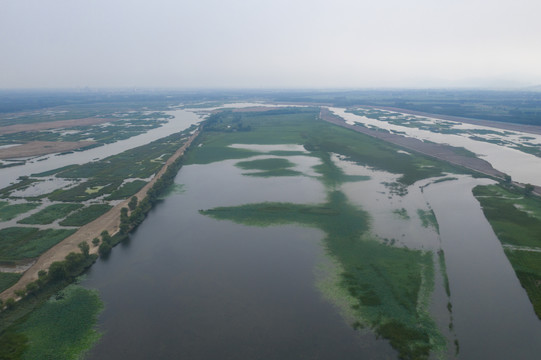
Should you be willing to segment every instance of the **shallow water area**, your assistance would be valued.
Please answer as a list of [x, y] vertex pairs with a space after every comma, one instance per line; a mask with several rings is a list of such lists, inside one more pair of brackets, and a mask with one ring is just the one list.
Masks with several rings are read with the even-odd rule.
[[204, 165], [189, 165], [181, 168], [175, 183], [183, 185], [184, 193], [173, 193], [151, 211], [145, 221], [131, 237], [130, 241], [115, 248], [108, 260], [102, 260], [92, 267], [83, 285], [98, 289], [107, 307], [99, 321], [99, 326], [106, 334], [88, 355], [89, 359], [119, 359], [178, 358], [201, 359], [224, 358], [292, 359], [307, 358], [332, 359], [377, 359], [396, 358], [396, 354], [385, 340], [377, 340], [373, 334], [356, 332], [340, 315], [338, 309], [324, 299], [316, 287], [315, 269], [325, 254], [320, 242], [324, 235], [320, 230], [292, 225], [263, 227], [249, 227], [227, 221], [219, 221], [199, 213], [200, 209], [268, 201], [278, 202], [319, 203], [325, 201], [326, 196], [323, 185], [317, 180], [306, 176], [263, 178], [242, 175], [243, 170], [234, 165], [239, 160], [230, 160]]

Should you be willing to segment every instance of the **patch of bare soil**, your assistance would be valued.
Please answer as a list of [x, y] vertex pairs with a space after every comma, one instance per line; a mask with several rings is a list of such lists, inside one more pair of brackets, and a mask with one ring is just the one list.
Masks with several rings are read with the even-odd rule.
[[43, 130], [63, 128], [67, 128], [77, 126], [86, 126], [104, 123], [114, 121], [119, 119], [103, 118], [98, 118], [92, 117], [90, 118], [73, 119], [67, 120], [63, 120], [48, 122], [44, 122], [28, 124], [18, 124], [0, 127], [0, 135], [7, 134], [30, 131], [38, 131]]
[[93, 141], [63, 142], [41, 141], [33, 141], [27, 143], [2, 149], [0, 149], [0, 159], [8, 159], [28, 157], [48, 154], [74, 150], [95, 144], [97, 143]]

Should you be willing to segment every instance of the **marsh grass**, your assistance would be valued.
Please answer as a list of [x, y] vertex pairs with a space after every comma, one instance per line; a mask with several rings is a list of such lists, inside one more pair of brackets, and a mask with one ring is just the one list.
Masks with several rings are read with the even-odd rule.
[[63, 226], [82, 226], [96, 219], [110, 210], [113, 206], [106, 204], [94, 204], [88, 206], [73, 213], [60, 222], [59, 224]]
[[0, 201], [0, 221], [7, 221], [11, 220], [19, 215], [27, 212], [39, 206], [39, 203], [35, 203], [29, 202], [30, 203], [10, 204], [6, 201]]
[[53, 229], [40, 230], [36, 228], [18, 227], [11, 227], [0, 230], [0, 261], [13, 261], [36, 257], [75, 232], [75, 230]]
[[54, 204], [49, 206], [38, 212], [18, 221], [18, 223], [25, 224], [49, 224], [57, 220], [61, 219], [65, 217], [72, 212], [84, 206], [83, 204], [65, 203], [67, 204]]
[[439, 235], [439, 225], [436, 218], [435, 214], [432, 209], [427, 210], [419, 209], [417, 211], [418, 216], [421, 221], [423, 227], [428, 228], [433, 228]]
[[133, 180], [135, 181], [128, 182], [124, 184], [116, 190], [111, 193], [112, 194], [105, 199], [109, 200], [121, 200], [126, 199], [135, 194], [147, 184], [147, 182], [142, 180]]
[[533, 250], [541, 249], [541, 200], [536, 197], [524, 197], [522, 193], [505, 188], [499, 185], [490, 185], [488, 186], [478, 186], [473, 189], [473, 193], [481, 204], [484, 213], [501, 243], [518, 247], [524, 247], [524, 250], [509, 248], [505, 249], [505, 253], [511, 264], [521, 284], [525, 289], [538, 317], [541, 318], [541, 252], [528, 251], [528, 247]]
[[1, 292], [9, 288], [16, 283], [21, 276], [21, 274], [15, 273], [10, 273], [0, 272], [0, 292]]

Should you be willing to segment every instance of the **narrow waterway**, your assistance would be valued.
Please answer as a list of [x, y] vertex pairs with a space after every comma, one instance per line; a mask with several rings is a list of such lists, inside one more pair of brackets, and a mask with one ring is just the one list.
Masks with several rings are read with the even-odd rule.
[[471, 193], [472, 188], [489, 180], [461, 176], [459, 181], [450, 181], [430, 185], [424, 189], [424, 194], [434, 211], [438, 220], [449, 280], [455, 330], [460, 344], [459, 359], [536, 359], [541, 353], [541, 323], [535, 314], [525, 291], [521, 286], [511, 266], [504, 253], [501, 245], [485, 217], [478, 202]]

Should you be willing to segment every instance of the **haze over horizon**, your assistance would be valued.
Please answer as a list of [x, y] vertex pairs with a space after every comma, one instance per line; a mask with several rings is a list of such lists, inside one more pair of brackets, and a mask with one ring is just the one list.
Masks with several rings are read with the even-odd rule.
[[215, 0], [185, 1], [159, 0], [154, 1], [56, 0], [7, 0], [0, 5], [0, 69], [0, 89], [40, 88], [125, 87], [180, 88], [290, 88], [451, 87], [516, 88], [541, 85], [541, 23], [537, 18], [541, 10], [541, 2], [530, 0], [503, 0], [496, 2], [484, 0], [459, 0], [451, 2], [382, 0], [378, 2], [339, 0], [332, 1], [308, 0], [219, 1]]

